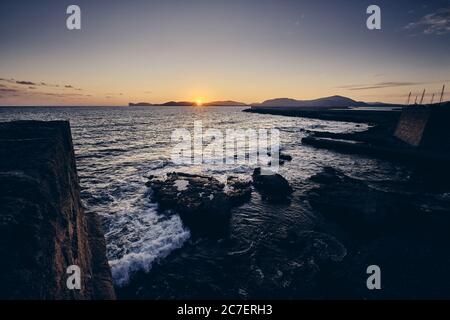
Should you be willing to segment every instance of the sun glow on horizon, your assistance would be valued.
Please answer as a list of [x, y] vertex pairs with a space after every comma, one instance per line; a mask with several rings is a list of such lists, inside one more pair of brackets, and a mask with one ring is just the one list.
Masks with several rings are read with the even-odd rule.
[[198, 106], [202, 106], [203, 104], [203, 103], [202, 99], [197, 99], [196, 102], [197, 107]]

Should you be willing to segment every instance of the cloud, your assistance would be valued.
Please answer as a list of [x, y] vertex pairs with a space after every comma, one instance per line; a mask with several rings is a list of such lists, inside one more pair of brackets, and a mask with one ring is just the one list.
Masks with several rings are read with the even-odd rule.
[[13, 84], [24, 85], [28, 86], [41, 87], [51, 87], [58, 88], [62, 87], [66, 89], [71, 89], [79, 91], [81, 91], [84, 89], [73, 87], [75, 86], [69, 85], [65, 85], [53, 84], [45, 82], [35, 82], [28, 80], [16, 80], [12, 78], [10, 79], [4, 78], [0, 78], [0, 82], [5, 82]]
[[36, 92], [37, 95], [56, 96], [54, 97], [82, 97], [86, 95], [75, 93], [60, 93], [42, 92]]
[[[0, 93], [2, 98], [9, 97], [37, 97], [42, 96], [62, 98], [82, 98], [87, 96], [81, 93], [67, 92], [51, 92], [38, 90], [36, 89], [43, 88], [55, 87], [55, 85], [46, 84], [42, 83], [36, 83], [29, 81], [18, 81], [6, 80], [2, 78], [2, 80], [6, 84], [0, 84]], [[82, 90], [80, 89], [76, 89], [71, 86], [70, 87], [76, 90]], [[25, 84], [28, 87], [24, 87]]]
[[0, 88], [0, 93], [13, 93], [17, 92], [17, 90], [8, 88]]
[[381, 89], [384, 88], [400, 87], [407, 86], [412, 86], [424, 84], [425, 83], [415, 82], [378, 82], [380, 83], [370, 84], [360, 84], [350, 85], [338, 87], [338, 88], [342, 89], [346, 89], [354, 91], [363, 90]]
[[437, 35], [444, 35], [450, 33], [450, 7], [440, 9], [435, 12], [428, 14], [423, 17], [418, 21], [410, 23], [404, 27], [406, 30], [410, 30], [421, 29], [422, 33], [428, 35], [432, 34]]
[[82, 89], [74, 87], [75, 86], [69, 85], [65, 85], [64, 88], [69, 89], [77, 90], [78, 91], [82, 91]]
[[33, 82], [29, 81], [16, 81], [16, 84], [25, 85], [34, 85], [32, 86], [37, 85]]

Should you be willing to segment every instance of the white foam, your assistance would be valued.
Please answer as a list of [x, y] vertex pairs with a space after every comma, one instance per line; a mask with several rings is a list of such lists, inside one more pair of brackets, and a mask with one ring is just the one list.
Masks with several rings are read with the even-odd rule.
[[122, 193], [120, 197], [109, 205], [110, 214], [105, 215], [106, 225], [107, 254], [114, 282], [118, 286], [123, 286], [127, 284], [134, 273], [139, 270], [147, 272], [151, 269], [153, 263], [168, 256], [172, 251], [181, 247], [190, 236], [190, 232], [185, 229], [179, 216], [175, 215], [169, 217], [158, 214], [156, 204], [151, 203], [148, 190], [143, 183], [132, 183], [128, 185], [132, 190], [128, 193]]
[[174, 180], [174, 184], [177, 188], [177, 191], [183, 191], [187, 190], [188, 184], [189, 186], [189, 181], [185, 180], [176, 180], [175, 182]]
[[[190, 233], [183, 228], [180, 218], [177, 216], [173, 216], [169, 219], [144, 228], [144, 234], [141, 233], [141, 238], [133, 243], [128, 242], [127, 253], [115, 259], [109, 261], [112, 270], [112, 274], [115, 284], [119, 286], [127, 285], [133, 273], [139, 270], [147, 272], [151, 269], [153, 263], [159, 259], [162, 259], [169, 255], [172, 251], [181, 247], [186, 240], [190, 237]], [[137, 232], [135, 229], [133, 232]]]

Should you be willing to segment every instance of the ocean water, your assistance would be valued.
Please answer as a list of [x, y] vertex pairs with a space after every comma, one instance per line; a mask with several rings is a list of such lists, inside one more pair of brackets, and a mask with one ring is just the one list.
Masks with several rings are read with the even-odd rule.
[[[307, 179], [327, 166], [334, 167], [353, 177], [374, 181], [404, 181], [410, 174], [408, 170], [385, 161], [315, 149], [301, 144], [301, 139], [310, 131], [350, 132], [365, 130], [368, 125], [248, 113], [242, 112], [243, 108], [230, 107], [39, 107], [0, 108], [0, 121], [32, 119], [37, 120], [70, 120], [83, 201], [88, 211], [98, 213], [102, 218], [107, 244], [107, 254], [119, 296], [126, 298], [205, 298], [222, 297], [241, 298], [279, 296], [288, 298], [293, 291], [291, 273], [303, 263], [304, 255], [296, 255], [293, 250], [284, 248], [284, 243], [291, 235], [314, 230], [320, 218], [308, 205], [305, 194], [314, 185]], [[233, 210], [227, 235], [218, 239], [198, 239], [193, 237], [178, 215], [159, 214], [157, 204], [150, 200], [151, 191], [144, 185], [149, 175], [162, 175], [167, 172], [178, 171], [208, 174], [222, 180], [231, 174], [248, 180], [254, 168], [250, 166], [200, 165], [176, 165], [171, 162], [170, 153], [172, 147], [171, 134], [176, 127], [191, 130], [197, 120], [202, 120], [204, 129], [244, 129], [275, 128], [281, 131], [281, 150], [294, 158], [280, 167], [280, 172], [294, 187], [293, 199], [288, 204], [271, 204], [264, 201], [256, 191], [249, 202]]]

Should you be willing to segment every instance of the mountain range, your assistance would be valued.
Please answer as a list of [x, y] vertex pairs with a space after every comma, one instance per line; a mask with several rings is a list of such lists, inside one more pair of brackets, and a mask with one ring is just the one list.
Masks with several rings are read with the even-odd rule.
[[[299, 100], [288, 98], [279, 98], [267, 100], [261, 103], [248, 104], [240, 102], [228, 100], [226, 101], [216, 101], [203, 103], [203, 106], [245, 106], [276, 107], [348, 107], [365, 106], [368, 104], [360, 101], [356, 101], [347, 97], [335, 95], [333, 96], [310, 100]], [[129, 103], [129, 106], [196, 106], [197, 102], [183, 101], [171, 101], [160, 104], [152, 104], [147, 102]]]
[[[129, 106], [197, 106], [197, 102], [183, 101], [171, 101], [159, 104], [154, 104], [146, 102], [130, 103], [129, 102]], [[228, 100], [226, 101], [216, 101], [208, 102], [201, 104], [204, 106], [247, 106], [249, 105], [241, 102], [234, 101]]]
[[261, 103], [252, 104], [252, 106], [273, 107], [346, 107], [365, 106], [366, 103], [354, 100], [346, 97], [336, 95], [334, 96], [327, 97], [311, 100], [299, 100], [287, 98], [280, 98], [267, 100]]

